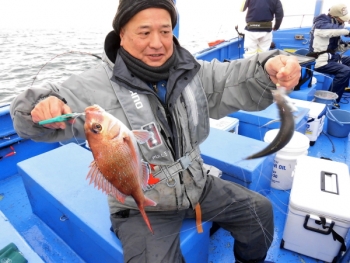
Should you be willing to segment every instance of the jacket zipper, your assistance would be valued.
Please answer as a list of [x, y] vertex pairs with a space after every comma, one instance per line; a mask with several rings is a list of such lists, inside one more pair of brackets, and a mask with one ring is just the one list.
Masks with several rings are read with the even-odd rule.
[[158, 91], [157, 84], [155, 83], [153, 83], [152, 86], [155, 92], [158, 93]]

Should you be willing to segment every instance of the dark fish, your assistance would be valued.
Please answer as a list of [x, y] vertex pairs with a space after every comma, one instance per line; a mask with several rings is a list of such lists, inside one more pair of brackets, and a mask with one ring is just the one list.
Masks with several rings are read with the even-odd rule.
[[86, 118], [84, 128], [87, 140], [90, 148], [93, 154], [94, 160], [91, 164], [91, 169], [87, 176], [94, 185], [103, 191], [114, 196], [119, 202], [124, 203], [126, 196], [132, 196], [136, 203], [149, 229], [153, 233], [149, 220], [144, 209], [145, 206], [156, 206], [156, 202], [146, 197], [141, 189], [146, 189], [149, 177], [149, 165], [141, 160], [140, 154], [137, 143], [145, 143], [150, 137], [149, 131], [143, 130], [130, 130], [119, 120], [97, 105], [86, 107], [85, 112]]
[[272, 142], [265, 148], [261, 151], [245, 158], [245, 160], [248, 160], [263, 157], [274, 153], [278, 151], [288, 144], [292, 137], [294, 133], [295, 126], [294, 121], [294, 117], [292, 113], [291, 109], [288, 105], [286, 100], [280, 90], [272, 91], [274, 99], [276, 102], [278, 108], [281, 121], [280, 129], [278, 133]]

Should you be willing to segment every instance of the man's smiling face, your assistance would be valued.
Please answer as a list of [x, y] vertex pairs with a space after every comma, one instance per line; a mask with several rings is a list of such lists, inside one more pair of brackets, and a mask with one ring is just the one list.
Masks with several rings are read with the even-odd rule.
[[158, 67], [164, 64], [173, 54], [173, 36], [171, 18], [169, 12], [164, 9], [158, 8], [148, 8], [137, 13], [120, 31], [121, 45], [126, 51], [134, 57], [140, 60], [146, 64], [153, 67]]

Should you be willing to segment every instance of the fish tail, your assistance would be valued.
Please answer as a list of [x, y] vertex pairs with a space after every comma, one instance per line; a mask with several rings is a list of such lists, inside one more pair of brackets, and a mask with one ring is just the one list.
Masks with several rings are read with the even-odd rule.
[[138, 203], [138, 207], [145, 222], [152, 234], [154, 234], [154, 232], [152, 228], [147, 215], [144, 209], [145, 206], [156, 206], [157, 204], [157, 203], [150, 199], [145, 196], [144, 199], [143, 203], [141, 204]]
[[152, 234], [154, 234], [154, 232], [152, 228], [147, 215], [145, 211], [143, 205], [142, 207], [140, 206], [139, 205], [139, 209], [143, 218], [145, 222]]

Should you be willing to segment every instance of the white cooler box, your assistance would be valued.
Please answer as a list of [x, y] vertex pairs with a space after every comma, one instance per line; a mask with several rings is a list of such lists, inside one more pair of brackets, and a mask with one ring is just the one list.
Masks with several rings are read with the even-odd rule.
[[322, 132], [323, 128], [326, 111], [326, 104], [308, 101], [299, 100], [297, 99], [291, 99], [291, 100], [297, 107], [308, 108], [310, 109], [308, 116], [307, 127], [305, 134], [309, 139], [310, 141], [310, 146], [314, 145], [320, 133]]
[[[281, 247], [305, 255], [328, 262], [332, 262], [339, 252], [342, 247], [342, 239], [344, 239], [350, 226], [350, 180], [347, 164], [306, 156], [301, 156], [297, 158], [294, 174], [293, 184], [291, 191], [287, 217], [285, 225]], [[332, 237], [339, 235], [336, 241]]]

